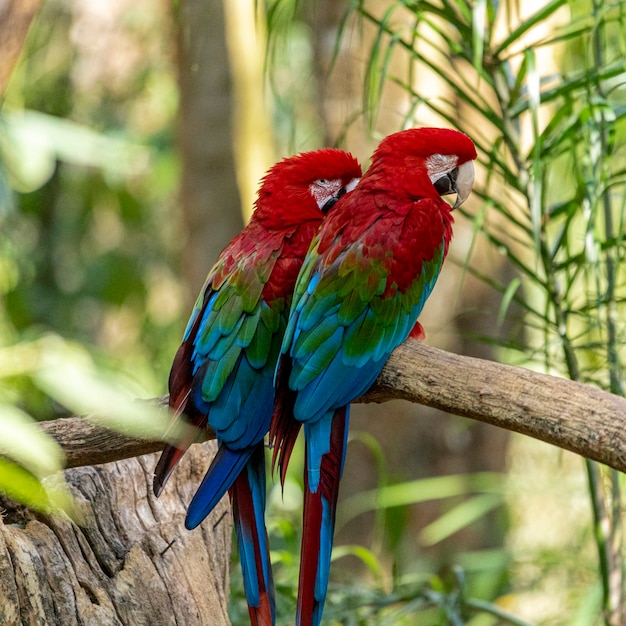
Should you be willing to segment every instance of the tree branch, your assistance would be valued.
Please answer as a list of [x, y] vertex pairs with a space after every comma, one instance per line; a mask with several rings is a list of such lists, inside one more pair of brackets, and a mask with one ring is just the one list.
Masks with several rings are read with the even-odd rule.
[[[97, 418], [92, 418], [69, 417], [43, 422], [38, 425], [59, 444], [66, 456], [66, 467], [71, 468], [106, 463], [147, 454], [161, 450], [164, 445], [163, 441], [136, 438], [119, 432], [110, 430], [98, 424]], [[207, 439], [214, 438], [214, 434], [208, 433]]]
[[[383, 402], [395, 399], [403, 399], [488, 423], [547, 442], [626, 472], [626, 430], [622, 421], [626, 416], [626, 399], [587, 385], [507, 365], [453, 354], [410, 340], [395, 350], [372, 389], [357, 402]], [[56, 439], [66, 453], [68, 467], [102, 463], [156, 451], [162, 448], [163, 442], [136, 439], [112, 432], [80, 418], [69, 418], [41, 423], [41, 428]], [[207, 439], [214, 438], [214, 433], [207, 433]]]

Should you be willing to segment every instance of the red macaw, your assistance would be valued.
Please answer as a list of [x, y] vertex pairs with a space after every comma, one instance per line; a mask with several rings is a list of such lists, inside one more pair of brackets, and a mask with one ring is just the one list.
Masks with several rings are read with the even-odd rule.
[[340, 197], [355, 186], [361, 174], [359, 163], [349, 153], [334, 149], [324, 149], [287, 158], [273, 166], [262, 181], [251, 220], [242, 232], [226, 247], [211, 270], [196, 303], [174, 360], [169, 379], [169, 406], [186, 420], [186, 435], [174, 445], [166, 445], [155, 471], [153, 490], [158, 497], [175, 466], [196, 436], [198, 428], [209, 426], [215, 430], [220, 448], [189, 506], [185, 523], [188, 530], [197, 527], [229, 489], [247, 600], [252, 624], [269, 625], [275, 622], [273, 587], [264, 517], [266, 489], [263, 439], [269, 428], [274, 399], [273, 376], [285, 327], [295, 281], [309, 245], [325, 214]]
[[[417, 319], [439, 275], [452, 236], [452, 211], [468, 197], [474, 180], [475, 147], [469, 137], [455, 130], [423, 128], [402, 131], [386, 137], [375, 150], [371, 165], [354, 191], [338, 202], [313, 241], [297, 281], [277, 373], [276, 407], [270, 431], [270, 442], [274, 443], [274, 462], [279, 464], [282, 481], [301, 424], [305, 429], [305, 487], [302, 544], [297, 611], [297, 626], [319, 625], [328, 583], [339, 482], [344, 462], [350, 402], [363, 394], [373, 384], [391, 352], [411, 334], [417, 338], [423, 333]], [[440, 197], [451, 193], [458, 195], [453, 208]]]

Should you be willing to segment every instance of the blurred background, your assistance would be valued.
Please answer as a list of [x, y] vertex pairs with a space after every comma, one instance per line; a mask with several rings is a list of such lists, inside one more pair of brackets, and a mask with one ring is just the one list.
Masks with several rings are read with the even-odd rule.
[[[475, 193], [458, 214], [449, 258], [421, 319], [428, 343], [450, 351], [520, 365], [593, 384], [622, 395], [625, 341], [624, 210], [626, 203], [626, 3], [595, 0], [510, 2], [455, 0], [426, 2], [298, 0], [186, 0], [178, 2], [67, 0], [8, 2], [6, 15], [35, 12], [24, 46], [13, 46], [5, 31], [0, 67], [0, 406], [0, 434], [20, 420], [50, 419], [84, 409], [84, 390], [41, 375], [42, 364], [74, 362], [136, 398], [165, 394], [169, 368], [197, 292], [218, 253], [249, 217], [259, 178], [274, 161], [296, 152], [331, 145], [350, 149], [366, 168], [372, 150], [384, 135], [412, 125], [456, 126], [476, 140], [480, 162]], [[555, 448], [493, 427], [404, 402], [355, 407], [338, 515], [333, 578], [325, 615], [328, 624], [523, 624], [620, 625], [622, 605], [622, 476]], [[294, 459], [285, 492], [270, 484], [269, 514], [280, 624], [290, 624], [297, 580], [302, 462]], [[232, 568], [232, 623], [244, 623], [247, 613], [237, 566]]]

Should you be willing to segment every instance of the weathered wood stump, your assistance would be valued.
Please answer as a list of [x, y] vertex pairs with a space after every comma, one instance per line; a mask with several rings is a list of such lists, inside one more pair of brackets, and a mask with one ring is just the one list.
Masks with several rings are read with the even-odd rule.
[[231, 532], [230, 512], [224, 500], [199, 528], [191, 532], [184, 528], [184, 512], [215, 451], [215, 442], [191, 447], [173, 475], [160, 498], [153, 497], [151, 482], [157, 455], [153, 454], [106, 464], [66, 470], [66, 478], [81, 517], [79, 525], [66, 516], [44, 516], [4, 504], [3, 520], [0, 524], [0, 622], [3, 626], [24, 625], [99, 625], [228, 625], [227, 607]]

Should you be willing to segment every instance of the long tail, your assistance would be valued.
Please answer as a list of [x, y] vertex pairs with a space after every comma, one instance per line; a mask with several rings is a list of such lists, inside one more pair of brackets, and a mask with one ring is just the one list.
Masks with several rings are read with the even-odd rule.
[[191, 444], [196, 441], [200, 429], [206, 427], [206, 415], [200, 413], [194, 409], [193, 405], [188, 406], [191, 391], [192, 369], [192, 362], [191, 355], [194, 344], [190, 341], [184, 341], [179, 347], [175, 356], [168, 382], [169, 392], [169, 405], [173, 412], [173, 416], [168, 429], [168, 433], [177, 423], [182, 429], [182, 433], [175, 445], [169, 444], [165, 446], [154, 471], [153, 490], [156, 497], [160, 496], [166, 483], [177, 465]]
[[179, 413], [175, 415], [170, 428], [177, 422], [182, 429], [182, 435], [176, 445], [167, 444], [164, 448], [154, 471], [153, 486], [153, 491], [156, 497], [160, 496], [166, 483], [179, 462], [192, 443], [198, 440], [199, 427], [189, 422], [186, 417]]
[[318, 626], [321, 620], [328, 585], [339, 484], [344, 464], [349, 417], [349, 406], [337, 410], [315, 424], [305, 426], [306, 447], [303, 528], [297, 610], [297, 626]]
[[174, 469], [188, 448], [188, 446], [182, 447], [177, 447], [170, 445], [166, 445], [160, 457], [154, 472], [153, 485], [153, 491], [156, 497], [160, 496], [166, 483]]
[[248, 462], [256, 447], [254, 446], [240, 450], [233, 450], [222, 444], [207, 471], [200, 486], [196, 492], [188, 508], [185, 524], [186, 528], [191, 530], [197, 527], [213, 509], [232, 486]]
[[275, 608], [274, 589], [265, 519], [266, 481], [265, 468], [264, 445], [262, 442], [257, 445], [244, 470], [240, 474], [229, 491], [231, 499], [233, 519], [238, 543], [239, 555], [251, 624], [253, 626], [272, 626], [275, 622]]

